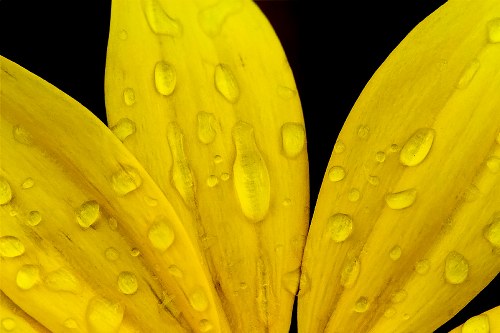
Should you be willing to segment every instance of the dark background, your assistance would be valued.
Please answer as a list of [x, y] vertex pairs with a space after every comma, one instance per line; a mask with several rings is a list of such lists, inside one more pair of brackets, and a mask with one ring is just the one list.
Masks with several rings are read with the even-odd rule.
[[[293, 70], [302, 102], [307, 132], [308, 148], [310, 162], [311, 206], [314, 207], [324, 172], [338, 133], [356, 99], [371, 76], [389, 54], [415, 25], [445, 2], [444, 0], [407, 0], [395, 2], [387, 0], [363, 0], [339, 2], [327, 1], [287, 0], [279, 1], [263, 0], [257, 2], [272, 24], [281, 41]], [[104, 95], [104, 71], [111, 0], [56, 1], [0, 0], [0, 54], [21, 65], [59, 88], [83, 104], [105, 122]], [[468, 318], [500, 304], [498, 293], [500, 282], [498, 277], [462, 311], [436, 332], [447, 332], [462, 323]]]

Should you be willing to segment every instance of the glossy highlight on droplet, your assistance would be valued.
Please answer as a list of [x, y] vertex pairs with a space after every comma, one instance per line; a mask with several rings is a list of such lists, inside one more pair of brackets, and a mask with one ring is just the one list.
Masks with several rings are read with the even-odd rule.
[[160, 61], [156, 63], [154, 70], [154, 77], [155, 85], [157, 92], [164, 96], [168, 96], [172, 94], [175, 89], [177, 81], [176, 71], [172, 65], [164, 61]]
[[286, 157], [293, 158], [299, 155], [302, 151], [305, 145], [306, 137], [304, 125], [300, 123], [287, 122], [281, 126], [282, 146]]
[[402, 148], [400, 152], [400, 161], [403, 165], [410, 166], [415, 166], [421, 163], [426, 158], [429, 153], [434, 141], [435, 134], [435, 130], [428, 128], [420, 128], [409, 138]]
[[392, 209], [397, 210], [403, 209], [409, 207], [414, 203], [416, 199], [417, 193], [416, 189], [408, 189], [400, 192], [390, 193], [385, 196], [385, 201], [388, 207]]
[[240, 90], [235, 76], [233, 72], [229, 66], [225, 64], [220, 64], [215, 67], [214, 78], [215, 88], [228, 102], [233, 104], [237, 102], [240, 94]]
[[338, 213], [333, 215], [328, 219], [327, 224], [327, 234], [333, 241], [338, 243], [344, 241], [351, 235], [353, 227], [353, 222], [351, 216], [344, 214]]

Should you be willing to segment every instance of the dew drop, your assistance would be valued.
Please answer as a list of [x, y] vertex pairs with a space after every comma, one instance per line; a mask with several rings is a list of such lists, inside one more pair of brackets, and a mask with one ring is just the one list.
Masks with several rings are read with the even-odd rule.
[[348, 200], [352, 202], [355, 202], [359, 200], [361, 195], [359, 190], [357, 188], [353, 188], [349, 191], [348, 196]]
[[204, 144], [208, 144], [212, 143], [215, 139], [216, 135], [216, 130], [215, 130], [217, 122], [214, 113], [203, 112], [199, 112], [197, 116], [198, 132], [198, 138], [200, 142]]
[[489, 319], [488, 315], [484, 314], [470, 318], [463, 324], [462, 328], [461, 333], [489, 333], [490, 331], [490, 326]]
[[330, 217], [327, 222], [327, 233], [330, 238], [334, 241], [338, 243], [344, 241], [351, 235], [353, 226], [352, 219], [349, 215], [339, 213]]
[[132, 106], [136, 101], [135, 93], [133, 89], [131, 88], [125, 88], [123, 92], [123, 97], [124, 103], [128, 106]]
[[182, 33], [182, 27], [180, 23], [176, 20], [169, 16], [163, 9], [158, 0], [144, 0], [144, 9], [147, 21], [153, 33], [160, 35], [169, 35], [173, 37], [179, 37]]
[[345, 178], [346, 172], [344, 168], [340, 166], [333, 166], [329, 169], [328, 174], [329, 181], [336, 182], [343, 180]]
[[205, 332], [209, 332], [213, 330], [213, 325], [210, 321], [206, 319], [202, 319], [199, 324], [200, 332], [205, 333]]
[[140, 250], [136, 248], [132, 248], [130, 251], [130, 255], [133, 257], [137, 257], [141, 254]]
[[18, 142], [19, 143], [26, 145], [30, 145], [34, 142], [31, 135], [25, 128], [20, 126], [21, 125], [17, 125], [13, 127], [13, 134], [14, 140]]
[[495, 174], [499, 172], [500, 170], [500, 158], [496, 156], [490, 156], [486, 162], [487, 167], [489, 170], [491, 172]]
[[124, 314], [124, 307], [118, 302], [97, 296], [91, 299], [88, 304], [86, 314], [86, 318], [89, 329], [94, 333], [115, 333], [120, 329]]
[[392, 144], [390, 147], [390, 152], [394, 153], [399, 151], [400, 149], [399, 145], [395, 144]]
[[238, 100], [240, 92], [238, 84], [236, 78], [231, 70], [228, 65], [222, 64], [218, 64], [215, 69], [214, 79], [215, 85], [216, 90], [229, 102], [234, 104]]
[[14, 319], [12, 318], [3, 318], [1, 322], [1, 325], [4, 330], [8, 332], [12, 331], [16, 329], [17, 325]]
[[23, 244], [17, 237], [11, 236], [2, 236], [4, 237], [0, 237], [0, 256], [6, 258], [11, 258], [16, 257], [21, 255], [25, 252], [25, 248]]
[[404, 313], [406, 314], [403, 314], [403, 320], [409, 320], [410, 319], [410, 315], [408, 313]]
[[430, 268], [430, 263], [428, 259], [424, 259], [417, 261], [415, 265], [415, 271], [419, 274], [423, 275], [427, 274]]
[[76, 320], [72, 319], [73, 318], [69, 318], [65, 320], [63, 324], [66, 328], [73, 329], [74, 329], [78, 328], [78, 324], [77, 324]]
[[340, 154], [344, 152], [346, 148], [345, 144], [341, 141], [340, 140], [336, 142], [333, 149], [335, 153]]
[[174, 68], [171, 64], [161, 61], [156, 63], [154, 71], [155, 86], [158, 93], [165, 96], [168, 96], [172, 94], [175, 88], [176, 84], [176, 73]]
[[367, 181], [368, 179], [368, 183], [369, 183], [373, 186], [378, 186], [380, 184], [380, 180], [379, 177], [371, 175], [372, 176], [368, 176]]
[[396, 245], [390, 250], [389, 255], [390, 259], [392, 259], [394, 261], [398, 260], [401, 256], [402, 252], [402, 250], [400, 246]]
[[295, 96], [297, 92], [295, 90], [285, 86], [280, 85], [279, 87], [278, 85], [277, 92], [278, 96], [286, 100], [289, 99], [290, 99]]
[[11, 187], [9, 183], [5, 178], [1, 177], [0, 178], [0, 205], [4, 205], [8, 203], [12, 200], [12, 192]]
[[234, 126], [232, 133], [234, 144], [236, 148], [236, 155], [233, 167], [234, 180], [234, 184], [241, 208], [244, 214], [250, 221], [255, 222], [262, 221], [267, 214], [269, 209], [270, 199], [270, 181], [267, 166], [255, 142], [254, 131], [253, 127], [247, 123], [240, 121]]
[[430, 150], [434, 140], [435, 134], [435, 130], [428, 128], [420, 128], [411, 136], [401, 149], [400, 154], [400, 161], [403, 165], [410, 166], [415, 166], [421, 163], [427, 156]]
[[47, 288], [54, 291], [63, 291], [75, 293], [80, 290], [80, 282], [74, 274], [68, 270], [64, 268], [59, 269], [51, 272], [46, 275], [44, 279], [44, 282]]
[[17, 273], [16, 279], [16, 283], [19, 288], [25, 290], [31, 289], [40, 279], [40, 270], [38, 266], [34, 265], [23, 265]]
[[247, 283], [243, 282], [241, 282], [240, 285], [240, 289], [243, 290], [247, 289], [248, 287]]
[[21, 184], [22, 189], [29, 189], [33, 187], [34, 185], [34, 180], [31, 178], [27, 178], [22, 184], [22, 186]]
[[126, 30], [121, 30], [118, 34], [118, 38], [121, 40], [126, 40], [128, 38], [128, 34]]
[[214, 162], [215, 164], [219, 164], [222, 163], [223, 159], [220, 155], [215, 155], [214, 158]]
[[148, 237], [151, 243], [155, 248], [161, 250], [159, 251], [164, 251], [168, 249], [172, 244], [174, 240], [175, 236], [173, 229], [169, 225], [164, 219], [160, 218], [153, 223], [149, 229], [148, 233]]
[[138, 282], [136, 277], [134, 273], [126, 271], [119, 273], [117, 283], [119, 291], [127, 295], [135, 294], [137, 292], [138, 286]]
[[175, 265], [172, 265], [168, 267], [168, 271], [170, 275], [175, 276], [173, 277], [181, 278], [183, 277], [183, 273], [180, 269], [180, 268]]
[[201, 312], [205, 311], [208, 307], [209, 303], [204, 291], [200, 289], [191, 294], [189, 297], [189, 300], [192, 307], [195, 311]]
[[118, 226], [118, 221], [113, 217], [109, 217], [108, 220], [108, 225], [110, 229], [110, 230], [115, 231], [117, 230]]
[[381, 151], [378, 151], [375, 155], [375, 160], [380, 163], [383, 163], [385, 161], [386, 157], [386, 156], [385, 152]]
[[493, 247], [500, 248], [500, 215], [496, 216], [494, 216], [491, 223], [487, 226], [484, 232], [484, 237], [490, 242]]
[[96, 201], [92, 200], [84, 202], [76, 211], [77, 220], [80, 226], [84, 228], [88, 228], [94, 224], [98, 220], [100, 216], [100, 206]]
[[41, 222], [42, 218], [42, 217], [39, 211], [31, 211], [28, 216], [27, 224], [31, 226], [36, 226]]
[[459, 284], [463, 283], [466, 279], [468, 275], [469, 270], [469, 266], [468, 262], [463, 255], [455, 251], [451, 251], [447, 256], [445, 260], [445, 280], [451, 284]]
[[290, 206], [292, 202], [290, 198], [285, 198], [284, 200], [283, 198], [282, 205], [286, 207]]
[[487, 25], [488, 31], [488, 39], [490, 43], [500, 43], [500, 18], [497, 18], [490, 20]]
[[305, 130], [303, 125], [299, 123], [288, 122], [283, 124], [281, 128], [283, 150], [286, 156], [290, 158], [293, 158], [299, 155], [303, 149], [305, 145], [305, 138], [306, 140]]
[[477, 72], [480, 66], [480, 62], [476, 59], [474, 59], [464, 70], [457, 84], [457, 88], [459, 89], [463, 89], [467, 87], [473, 79]]
[[282, 283], [284, 288], [293, 295], [296, 295], [299, 283], [300, 275], [300, 269], [297, 269], [290, 272], [284, 274], [282, 278]]
[[136, 124], [131, 120], [127, 118], [121, 118], [115, 125], [110, 128], [113, 133], [119, 140], [123, 142], [128, 137], [136, 132]]
[[408, 294], [406, 290], [399, 290], [391, 294], [391, 302], [394, 303], [400, 303], [404, 301], [407, 298]]
[[211, 175], [207, 178], [207, 182], [206, 180], [208, 186], [210, 187], [214, 187], [219, 184], [217, 183], [219, 182], [217, 176], [213, 175]]
[[370, 304], [367, 298], [365, 297], [360, 297], [356, 302], [354, 307], [354, 311], [358, 313], [363, 313], [367, 311], [370, 305]]
[[230, 177], [229, 173], [222, 173], [220, 177], [222, 179], [220, 180], [227, 181]]
[[384, 317], [389, 318], [393, 317], [396, 313], [396, 312], [395, 308], [391, 307], [389, 307], [389, 308], [385, 310], [384, 315]]
[[130, 166], [122, 165], [122, 169], [115, 173], [111, 177], [111, 184], [113, 189], [118, 196], [123, 196], [137, 189], [142, 184], [142, 180], [137, 170]]
[[224, 0], [218, 2], [214, 5], [203, 9], [199, 12], [198, 17], [199, 24], [202, 30], [206, 35], [210, 37], [214, 37], [218, 35], [221, 31], [223, 25], [227, 18], [240, 10], [242, 6], [242, 0], [235, 0], [232, 1]]
[[114, 261], [118, 260], [119, 256], [120, 256], [118, 250], [112, 247], [110, 247], [105, 250], [105, 255], [106, 259], [110, 261]]
[[397, 210], [406, 208], [411, 206], [415, 202], [417, 193], [416, 189], [410, 189], [394, 193], [390, 193], [385, 196], [385, 200], [388, 207]]
[[344, 288], [349, 288], [353, 286], [357, 280], [360, 270], [360, 261], [356, 258], [348, 258], [344, 265], [343, 269], [342, 269], [340, 282], [341, 284]]
[[359, 126], [357, 132], [358, 137], [363, 140], [367, 140], [369, 136], [370, 132], [370, 130], [367, 126], [361, 125], [363, 126]]

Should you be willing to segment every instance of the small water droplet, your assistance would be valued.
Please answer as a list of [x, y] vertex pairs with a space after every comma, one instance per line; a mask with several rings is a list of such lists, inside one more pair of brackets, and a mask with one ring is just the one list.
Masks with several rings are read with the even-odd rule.
[[63, 291], [75, 293], [79, 291], [81, 286], [79, 281], [73, 273], [68, 270], [64, 268], [59, 269], [48, 273], [43, 280], [47, 288], [54, 291]]
[[297, 94], [296, 90], [292, 89], [288, 87], [279, 85], [277, 89], [277, 92], [278, 96], [286, 100], [289, 99], [291, 99], [293, 97]]
[[123, 92], [123, 97], [124, 103], [128, 106], [132, 106], [136, 101], [135, 93], [133, 89], [131, 88], [125, 88]]
[[500, 158], [496, 156], [490, 156], [486, 162], [486, 164], [487, 166], [490, 171], [491, 172], [495, 174], [499, 172], [500, 170]]
[[118, 196], [123, 196], [137, 189], [142, 184], [142, 180], [137, 170], [130, 166], [122, 165], [122, 169], [118, 171], [111, 176], [111, 184], [113, 189]]
[[16, 257], [21, 255], [25, 252], [25, 248], [23, 244], [17, 237], [11, 236], [2, 236], [4, 237], [0, 237], [0, 256], [6, 258], [11, 258]]
[[14, 319], [12, 318], [3, 318], [1, 322], [1, 325], [4, 330], [9, 332], [15, 330], [17, 326], [17, 325]]
[[345, 178], [346, 174], [346, 172], [344, 168], [340, 166], [333, 166], [329, 169], [328, 174], [329, 181], [336, 182], [343, 180]]
[[206, 35], [210, 37], [214, 37], [218, 35], [221, 31], [223, 25], [227, 18], [240, 10], [242, 6], [242, 0], [225, 1], [218, 1], [215, 5], [201, 9], [198, 15], [198, 21], [200, 26], [202, 30]]
[[360, 192], [357, 188], [353, 188], [349, 191], [348, 196], [348, 200], [352, 202], [355, 202], [359, 200], [361, 195], [360, 196]]
[[118, 331], [122, 322], [124, 314], [124, 307], [116, 301], [97, 296], [91, 299], [87, 305], [86, 318], [89, 330], [96, 333], [114, 333]]
[[417, 193], [416, 189], [408, 189], [400, 192], [390, 193], [385, 196], [385, 200], [388, 207], [397, 210], [406, 208], [411, 206], [415, 202]]
[[345, 144], [341, 141], [340, 140], [336, 142], [333, 149], [335, 153], [340, 154], [344, 152], [346, 148]]
[[395, 308], [391, 307], [389, 307], [389, 308], [385, 310], [384, 315], [384, 317], [389, 318], [393, 317], [396, 313], [396, 312]]
[[399, 151], [400, 149], [399, 145], [395, 144], [392, 144], [390, 147], [390, 152], [395, 153]]
[[29, 189], [33, 187], [34, 185], [34, 180], [31, 178], [27, 178], [22, 184], [22, 186], [21, 184], [22, 189]]
[[490, 20], [487, 25], [488, 33], [488, 39], [490, 43], [500, 43], [500, 18], [497, 18]]
[[63, 324], [66, 328], [73, 329], [74, 329], [78, 328], [78, 324], [77, 324], [76, 320], [72, 319], [73, 318], [69, 318], [65, 320]]
[[341, 273], [341, 277], [340, 281], [341, 285], [345, 288], [349, 288], [353, 286], [357, 280], [360, 270], [360, 261], [356, 258], [347, 258]]
[[110, 261], [114, 261], [118, 260], [118, 259], [120, 255], [117, 249], [113, 248], [114, 247], [110, 247], [105, 250], [105, 255], [106, 259]]
[[175, 88], [176, 84], [176, 73], [174, 67], [170, 64], [163, 61], [160, 61], [156, 63], [154, 71], [155, 86], [158, 93], [165, 96], [168, 96], [172, 94]]
[[179, 37], [182, 33], [182, 27], [180, 23], [176, 20], [167, 14], [163, 9], [158, 0], [144, 0], [144, 9], [147, 21], [153, 33], [161, 35], [169, 35], [173, 37]]
[[80, 226], [84, 228], [88, 228], [94, 224], [98, 220], [100, 216], [100, 206], [96, 201], [92, 200], [84, 202], [76, 211], [77, 220]]
[[11, 187], [9, 183], [5, 178], [1, 177], [0, 178], [0, 205], [3, 205], [9, 203], [12, 199], [12, 192]]
[[349, 215], [339, 213], [330, 217], [327, 222], [327, 234], [333, 241], [338, 242], [343, 242], [351, 235], [353, 226], [352, 219]]
[[381, 151], [378, 151], [375, 155], [375, 160], [380, 163], [383, 163], [385, 161], [386, 157], [386, 156], [385, 152]]
[[121, 30], [120, 32], [119, 30], [118, 37], [121, 40], [126, 40], [128, 38], [128, 34], [126, 30]]
[[463, 89], [467, 87], [473, 79], [477, 72], [480, 66], [480, 64], [479, 60], [475, 59], [463, 70], [463, 71], [461, 76], [457, 84], [457, 88], [459, 89]]
[[202, 312], [206, 310], [208, 308], [209, 304], [207, 297], [204, 291], [200, 289], [194, 292], [189, 296], [189, 300], [192, 307], [195, 311]]
[[138, 286], [138, 282], [136, 277], [134, 273], [126, 271], [122, 272], [118, 275], [117, 283], [119, 291], [127, 295], [135, 294], [137, 292]]
[[205, 332], [209, 332], [213, 330], [213, 325], [210, 321], [206, 319], [202, 319], [199, 324], [200, 332], [205, 333]]
[[229, 173], [222, 173], [220, 177], [222, 179], [220, 180], [227, 181], [230, 177]]
[[109, 217], [107, 221], [108, 221], [108, 225], [110, 229], [110, 230], [115, 231], [117, 230], [118, 226], [118, 221], [113, 217]]
[[209, 187], [216, 187], [214, 186], [218, 185], [218, 181], [219, 183], [217, 176], [213, 175], [211, 175], [208, 177], [206, 182]]
[[373, 186], [378, 186], [380, 182], [380, 181], [379, 177], [371, 175], [367, 178], [368, 183], [369, 183]]
[[500, 215], [496, 215], [498, 216], [494, 216], [489, 224], [485, 229], [484, 233], [484, 237], [490, 242], [493, 247], [500, 248]]
[[403, 320], [409, 320], [411, 316], [407, 313], [403, 314]]
[[463, 325], [461, 331], [461, 333], [490, 333], [490, 327], [489, 318], [487, 314], [480, 314], [482, 315], [475, 316], [467, 320]]
[[288, 122], [283, 124], [281, 128], [282, 140], [282, 144], [283, 150], [286, 156], [290, 158], [293, 158], [299, 155], [303, 149], [305, 145], [306, 136], [305, 131], [303, 124], [299, 123]]
[[219, 164], [222, 163], [223, 159], [220, 155], [215, 155], [214, 158], [214, 162], [215, 164]]
[[435, 130], [428, 128], [420, 128], [411, 136], [401, 149], [400, 154], [400, 161], [403, 165], [410, 166], [415, 166], [421, 163], [427, 156], [430, 150], [434, 140], [435, 134]]
[[459, 284], [463, 283], [466, 279], [468, 275], [469, 269], [469, 265], [467, 259], [461, 254], [455, 251], [451, 251], [447, 256], [445, 260], [445, 280], [451, 284]]
[[133, 257], [137, 257], [141, 254], [140, 250], [136, 248], [132, 248], [130, 251], [130, 255]]
[[367, 298], [365, 297], [360, 297], [356, 302], [354, 307], [354, 311], [358, 313], [363, 313], [367, 311], [370, 305], [370, 304]]
[[215, 87], [218, 92], [229, 102], [234, 104], [238, 100], [240, 92], [238, 84], [233, 72], [228, 65], [220, 64], [215, 67], [214, 77]]
[[42, 218], [42, 217], [39, 211], [31, 211], [28, 216], [27, 224], [31, 226], [36, 226], [41, 222]]
[[173, 229], [169, 225], [163, 218], [158, 218], [150, 227], [148, 233], [148, 237], [150, 241], [153, 246], [161, 251], [167, 250], [172, 244], [174, 240], [175, 236]]
[[18, 142], [19, 143], [26, 145], [30, 145], [33, 143], [31, 134], [23, 127], [19, 126], [21, 125], [17, 125], [13, 127], [13, 134], [14, 140]]
[[398, 290], [391, 294], [391, 302], [394, 303], [400, 303], [404, 301], [407, 297], [408, 295], [407, 291], [402, 289], [403, 290]]
[[370, 132], [370, 129], [366, 126], [362, 125], [358, 127], [357, 134], [359, 138], [363, 140], [367, 140], [369, 136]]
[[392, 259], [394, 261], [398, 260], [401, 256], [402, 252], [402, 250], [400, 246], [396, 245], [390, 250], [389, 255], [390, 259]]
[[39, 282], [40, 278], [40, 270], [38, 266], [34, 265], [23, 265], [17, 273], [16, 279], [16, 283], [19, 288], [25, 290], [31, 289], [35, 284]]
[[292, 202], [290, 198], [285, 198], [284, 200], [283, 198], [282, 205], [286, 207], [291, 205]]
[[168, 267], [168, 271], [170, 275], [175, 276], [173, 277], [181, 278], [183, 277], [183, 273], [180, 269], [180, 268], [175, 265], [172, 265]]
[[417, 261], [415, 265], [415, 271], [419, 274], [423, 275], [427, 274], [430, 268], [430, 261], [427, 259], [424, 259]]
[[121, 118], [115, 125], [110, 128], [113, 133], [119, 140], [123, 142], [128, 137], [136, 132], [136, 124], [131, 120], [127, 118]]

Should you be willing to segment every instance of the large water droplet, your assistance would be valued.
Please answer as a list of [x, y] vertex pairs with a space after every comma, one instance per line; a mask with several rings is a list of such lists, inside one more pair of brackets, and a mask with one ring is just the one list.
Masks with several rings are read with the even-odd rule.
[[12, 318], [3, 318], [1, 322], [1, 326], [5, 331], [10, 332], [15, 330], [17, 326], [17, 325], [14, 319]]
[[138, 282], [136, 277], [134, 273], [126, 271], [122, 272], [118, 275], [117, 283], [119, 291], [123, 293], [129, 295], [134, 294], [137, 292], [138, 286]]
[[125, 88], [123, 92], [123, 97], [124, 103], [128, 106], [132, 106], [136, 101], [135, 93], [133, 89], [131, 88]]
[[500, 170], [500, 158], [496, 156], [492, 156], [487, 159], [486, 164], [489, 171], [495, 174], [499, 172]]
[[210, 144], [215, 140], [216, 134], [216, 119], [214, 113], [203, 112], [199, 112], [197, 116], [198, 130], [198, 138], [202, 143], [206, 144]]
[[161, 251], [167, 250], [172, 244], [174, 240], [175, 236], [173, 229], [169, 225], [163, 218], [159, 218], [153, 223], [149, 229], [148, 233], [148, 237], [150, 241], [153, 246]]
[[415, 265], [415, 270], [418, 274], [425, 275], [429, 271], [430, 267], [430, 261], [427, 259], [424, 259], [417, 261]]
[[236, 103], [239, 97], [240, 92], [238, 84], [236, 78], [231, 70], [228, 65], [220, 64], [215, 67], [214, 80], [216, 89], [228, 102], [232, 103]]
[[144, 9], [147, 21], [151, 29], [155, 34], [164, 35], [169, 35], [173, 37], [179, 37], [182, 33], [182, 27], [180, 23], [176, 20], [169, 16], [163, 9], [158, 0], [144, 0]]
[[209, 304], [208, 299], [204, 291], [200, 289], [194, 292], [189, 296], [189, 300], [191, 305], [194, 310], [200, 312], [204, 311], [208, 308]]
[[461, 254], [455, 251], [451, 251], [447, 256], [445, 260], [445, 277], [446, 281], [452, 284], [459, 284], [463, 283], [466, 279], [468, 275], [469, 269], [469, 265], [467, 259]]
[[344, 168], [340, 166], [333, 166], [329, 169], [328, 174], [329, 181], [336, 182], [343, 180], [345, 178], [346, 172]]
[[298, 156], [303, 149], [305, 145], [305, 138], [306, 140], [305, 130], [303, 125], [299, 123], [288, 122], [283, 124], [281, 129], [283, 150], [286, 156], [292, 158]]
[[123, 196], [137, 189], [142, 184], [142, 180], [137, 170], [130, 166], [122, 165], [122, 169], [113, 174], [111, 178], [111, 184], [113, 189], [118, 196]]
[[25, 248], [23, 244], [17, 237], [11, 236], [2, 236], [4, 237], [0, 237], [0, 255], [1, 257], [10, 258], [16, 257], [21, 255], [25, 252]]
[[20, 126], [21, 125], [17, 125], [13, 127], [13, 134], [14, 140], [18, 142], [19, 143], [26, 145], [30, 145], [34, 142], [31, 135], [25, 128]]
[[119, 140], [123, 142], [125, 139], [136, 132], [136, 124], [131, 120], [127, 118], [121, 118], [115, 125], [110, 128], [113, 133]]
[[461, 76], [457, 84], [457, 88], [459, 89], [463, 89], [467, 87], [473, 79], [477, 72], [480, 66], [480, 64], [479, 60], [475, 59], [463, 70], [463, 71]]
[[435, 131], [430, 128], [421, 128], [416, 131], [408, 140], [401, 149], [400, 154], [400, 161], [403, 165], [410, 166], [415, 166], [421, 163], [427, 156], [430, 150], [434, 140], [435, 135]]
[[490, 331], [490, 327], [489, 318], [487, 314], [483, 314], [471, 318], [466, 321], [463, 325], [461, 331], [461, 333], [489, 333]]
[[408, 294], [406, 290], [402, 289], [403, 290], [398, 290], [391, 294], [391, 302], [394, 303], [400, 303], [404, 301], [407, 298]]
[[330, 217], [327, 222], [327, 234], [333, 241], [338, 242], [343, 242], [351, 235], [353, 226], [352, 219], [349, 215], [339, 213]]
[[110, 261], [114, 261], [118, 260], [119, 256], [120, 256], [119, 251], [112, 247], [110, 247], [105, 250], [105, 255], [106, 259]]
[[234, 127], [232, 133], [233, 141], [236, 148], [236, 155], [233, 167], [234, 183], [237, 195], [244, 215], [251, 221], [255, 222], [263, 220], [269, 210], [270, 198], [270, 181], [267, 166], [255, 142], [254, 131], [253, 127], [247, 123], [240, 121]]
[[17, 273], [16, 279], [16, 283], [19, 288], [25, 290], [31, 289], [35, 284], [39, 282], [40, 278], [40, 270], [38, 266], [34, 265], [23, 265]]
[[497, 18], [490, 20], [487, 25], [488, 31], [488, 39], [490, 43], [500, 43], [500, 18]]
[[401, 256], [402, 252], [402, 250], [400, 246], [396, 245], [391, 249], [389, 253], [390, 259], [392, 259], [394, 261], [398, 260]]
[[124, 314], [124, 307], [118, 302], [101, 297], [94, 297], [89, 302], [86, 313], [86, 318], [89, 330], [94, 333], [115, 333], [120, 329]]
[[22, 184], [22, 186], [21, 184], [22, 189], [29, 189], [33, 187], [35, 182], [34, 181], [33, 179], [29, 177], [30, 178], [26, 178]]
[[356, 258], [347, 258], [342, 270], [341, 275], [340, 284], [345, 288], [349, 288], [353, 286], [357, 280], [360, 270], [360, 261]]
[[11, 187], [9, 183], [5, 178], [1, 177], [0, 178], [0, 205], [3, 205], [9, 203], [12, 199], [12, 192]]
[[59, 269], [51, 272], [46, 275], [44, 279], [44, 282], [47, 288], [54, 291], [63, 291], [75, 293], [79, 291], [81, 286], [79, 281], [73, 273], [68, 270], [64, 268]]
[[154, 71], [155, 85], [157, 92], [165, 96], [171, 95], [175, 89], [176, 83], [176, 73], [174, 68], [171, 64], [161, 61], [156, 63]]
[[28, 216], [27, 223], [28, 225], [32, 226], [36, 226], [41, 222], [42, 218], [42, 217], [39, 211], [31, 211]]
[[365, 297], [360, 297], [356, 302], [354, 307], [354, 311], [358, 313], [363, 313], [367, 311], [370, 305], [369, 300]]
[[390, 193], [385, 196], [385, 200], [388, 207], [392, 209], [402, 209], [406, 208], [410, 206], [415, 202], [417, 193], [416, 189], [409, 189], [403, 191], [394, 193]]
[[203, 333], [212, 331], [214, 327], [212, 323], [208, 320], [206, 319], [202, 319], [199, 324], [200, 333], [201, 332]]
[[240, 10], [243, 4], [241, 0], [221, 0], [214, 5], [201, 10], [198, 15], [198, 19], [200, 26], [202, 30], [206, 35], [210, 37], [214, 37], [218, 35], [221, 31], [223, 25], [227, 18]]
[[88, 228], [92, 225], [99, 219], [100, 215], [100, 206], [96, 201], [92, 200], [91, 201], [87, 201], [82, 204], [77, 210], [76, 208], [76, 214], [77, 220], [80, 226], [84, 228]]
[[486, 228], [484, 232], [484, 237], [490, 242], [493, 247], [500, 248], [500, 215], [497, 215], [492, 218], [491, 222]]

